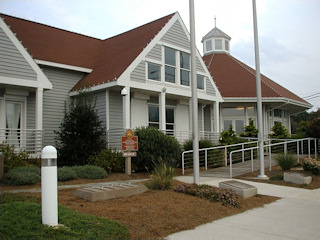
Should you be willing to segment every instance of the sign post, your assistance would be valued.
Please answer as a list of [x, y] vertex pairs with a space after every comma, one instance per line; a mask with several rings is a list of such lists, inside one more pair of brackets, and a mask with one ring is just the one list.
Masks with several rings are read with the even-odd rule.
[[128, 129], [126, 132], [126, 136], [121, 137], [121, 141], [122, 151], [123, 151], [122, 156], [126, 158], [125, 161], [125, 172], [127, 175], [131, 175], [131, 157], [136, 157], [137, 155], [136, 151], [138, 151], [138, 138], [136, 135], [135, 137], [132, 129]]

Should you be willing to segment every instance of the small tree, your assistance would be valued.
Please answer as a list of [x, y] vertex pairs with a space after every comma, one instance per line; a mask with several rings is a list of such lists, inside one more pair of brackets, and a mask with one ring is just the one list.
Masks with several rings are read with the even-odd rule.
[[78, 165], [84, 165], [88, 163], [89, 156], [93, 155], [101, 151], [101, 149], [105, 147], [105, 142], [104, 137], [105, 131], [95, 109], [95, 100], [87, 93], [81, 92], [74, 102], [70, 104], [68, 110], [65, 106], [65, 114], [62, 123], [60, 124], [59, 131], [55, 132], [57, 134], [56, 138], [56, 142], [59, 160], [58, 163], [61, 166], [65, 165], [69, 166]]
[[228, 130], [225, 130], [221, 132], [221, 139], [219, 140], [221, 145], [230, 145], [238, 142], [238, 139], [236, 135], [235, 131], [233, 131], [233, 129], [232, 125], [230, 125]]
[[290, 135], [288, 129], [287, 129], [283, 126], [281, 122], [275, 122], [275, 125], [270, 129], [274, 132], [268, 136], [270, 136], [270, 138], [272, 138], [285, 139], [290, 137]]
[[249, 125], [244, 127], [244, 133], [241, 133], [240, 136], [245, 137], [258, 137], [258, 130], [254, 124], [254, 120], [251, 118], [249, 118]]

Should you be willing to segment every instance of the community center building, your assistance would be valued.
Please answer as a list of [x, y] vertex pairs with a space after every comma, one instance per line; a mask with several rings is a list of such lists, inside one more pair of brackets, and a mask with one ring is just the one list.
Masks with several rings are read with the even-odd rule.
[[[0, 142], [6, 142], [31, 153], [38, 154], [44, 145], [55, 145], [55, 131], [59, 130], [64, 114], [65, 104], [69, 103], [83, 90], [91, 92], [95, 98], [97, 112], [106, 130], [107, 141], [110, 147], [120, 147], [120, 137], [126, 129], [144, 126], [153, 126], [166, 133], [174, 136], [181, 142], [192, 138], [192, 124], [190, 62], [190, 35], [178, 12], [164, 17], [113, 37], [103, 40], [15, 17], [1, 14], [0, 29]], [[255, 70], [230, 55], [230, 37], [215, 26], [203, 39], [203, 56], [197, 51], [196, 60], [199, 132], [200, 137], [214, 141], [218, 139], [221, 131], [232, 125], [238, 134], [243, 131], [243, 127], [248, 124], [249, 118], [256, 119]], [[290, 130], [290, 115], [311, 108], [310, 104], [263, 75], [261, 75], [262, 89], [263, 115], [265, 134], [268, 134], [275, 121], [280, 121]]]

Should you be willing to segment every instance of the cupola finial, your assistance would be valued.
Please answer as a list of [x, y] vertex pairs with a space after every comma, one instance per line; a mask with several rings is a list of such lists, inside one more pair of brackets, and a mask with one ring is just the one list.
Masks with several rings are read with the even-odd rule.
[[214, 19], [215, 23], [215, 28], [216, 26], [216, 14]]

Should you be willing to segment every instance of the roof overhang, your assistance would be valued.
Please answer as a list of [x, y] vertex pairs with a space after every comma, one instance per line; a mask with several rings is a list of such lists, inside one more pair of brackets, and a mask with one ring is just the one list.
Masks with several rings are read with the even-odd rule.
[[42, 60], [36, 59], [35, 61], [37, 64], [49, 66], [54, 67], [65, 69], [81, 72], [88, 73], [90, 73], [94, 70], [92, 69], [86, 68], [70, 65], [64, 64], [53, 62]]
[[[311, 104], [298, 101], [287, 98], [276, 98], [271, 97], [267, 98], [262, 98], [262, 103], [268, 103], [272, 105], [274, 107], [278, 106], [280, 108], [284, 108], [292, 111], [293, 112], [303, 111], [309, 109], [313, 107]], [[225, 97], [224, 99], [223, 97], [224, 103], [255, 103], [257, 102], [257, 98], [246, 97], [242, 98], [236, 97]]]

